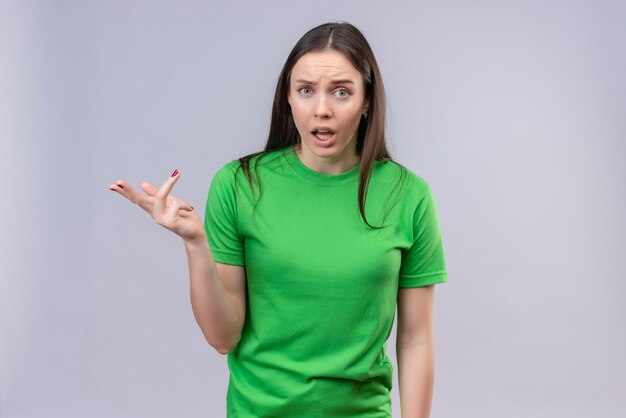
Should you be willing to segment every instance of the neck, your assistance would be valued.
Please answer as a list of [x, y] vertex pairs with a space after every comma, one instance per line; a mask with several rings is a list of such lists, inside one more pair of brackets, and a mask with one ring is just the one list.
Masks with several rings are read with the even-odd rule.
[[318, 172], [328, 174], [340, 174], [354, 168], [360, 161], [360, 157], [357, 153], [355, 143], [351, 142], [352, 146], [346, 147], [340, 155], [328, 157], [320, 157], [314, 154], [306, 145], [298, 144], [293, 145], [294, 150], [304, 165]]

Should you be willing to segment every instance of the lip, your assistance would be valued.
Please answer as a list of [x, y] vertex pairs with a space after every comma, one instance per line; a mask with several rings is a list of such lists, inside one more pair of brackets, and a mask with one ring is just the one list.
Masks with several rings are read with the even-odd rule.
[[[318, 146], [322, 148], [330, 148], [334, 146], [336, 141], [336, 134], [334, 131], [332, 134], [331, 138], [330, 138], [326, 140], [320, 140], [317, 136], [317, 135], [312, 132], [309, 134], [311, 137], [313, 142]], [[329, 129], [327, 128], [319, 128], [322, 129]]]
[[327, 126], [317, 126], [311, 131], [312, 133], [321, 130], [325, 130], [329, 131], [334, 134], [336, 133], [335, 130]]

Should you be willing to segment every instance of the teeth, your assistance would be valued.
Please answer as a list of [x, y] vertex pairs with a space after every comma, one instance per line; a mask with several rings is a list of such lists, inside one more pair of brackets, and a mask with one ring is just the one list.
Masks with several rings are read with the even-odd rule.
[[326, 135], [321, 134], [321, 131], [317, 131], [319, 132], [315, 135], [321, 140], [326, 140], [333, 136], [334, 135], [330, 133], [328, 134], [324, 134]]

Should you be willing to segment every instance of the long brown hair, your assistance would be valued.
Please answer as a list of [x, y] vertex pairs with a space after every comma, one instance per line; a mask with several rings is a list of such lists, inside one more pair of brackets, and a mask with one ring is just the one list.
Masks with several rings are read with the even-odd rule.
[[[368, 118], [362, 116], [358, 127], [356, 148], [360, 158], [360, 169], [358, 191], [358, 201], [360, 213], [364, 221], [369, 227], [379, 229], [367, 221], [365, 214], [365, 201], [371, 173], [376, 160], [384, 162], [393, 160], [387, 149], [385, 140], [386, 120], [386, 100], [383, 82], [373, 51], [362, 33], [352, 24], [345, 22], [329, 22], [311, 29], [300, 38], [288, 56], [278, 79], [274, 96], [269, 134], [264, 150], [238, 158], [241, 166], [252, 188], [253, 180], [250, 169], [250, 160], [257, 155], [261, 158], [269, 152], [298, 144], [300, 139], [287, 98], [290, 85], [291, 71], [298, 59], [308, 52], [316, 51], [335, 50], [345, 55], [362, 76], [365, 84], [365, 101], [368, 105]], [[257, 163], [255, 169], [258, 185], [261, 190]]]

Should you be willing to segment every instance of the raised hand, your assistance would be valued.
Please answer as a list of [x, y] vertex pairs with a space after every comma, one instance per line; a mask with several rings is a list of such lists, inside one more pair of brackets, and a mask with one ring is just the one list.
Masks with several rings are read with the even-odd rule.
[[114, 184], [109, 185], [110, 190], [116, 191], [131, 202], [136, 204], [146, 211], [158, 224], [175, 233], [186, 241], [194, 241], [202, 239], [206, 236], [201, 220], [194, 211], [192, 206], [177, 198], [169, 195], [174, 185], [180, 176], [180, 172], [176, 170], [172, 174], [158, 190], [156, 186], [144, 181], [141, 186], [145, 194], [140, 193], [129, 184], [121, 180]]

